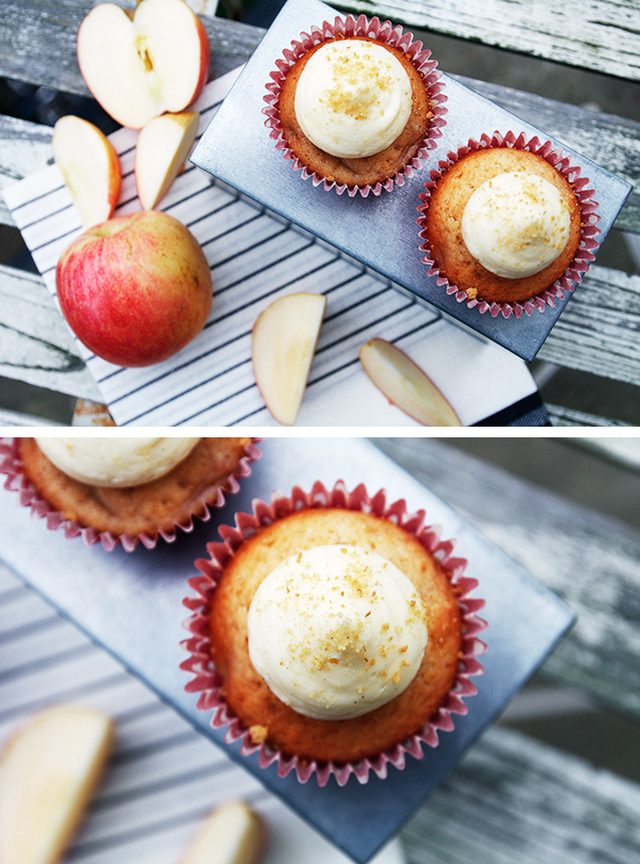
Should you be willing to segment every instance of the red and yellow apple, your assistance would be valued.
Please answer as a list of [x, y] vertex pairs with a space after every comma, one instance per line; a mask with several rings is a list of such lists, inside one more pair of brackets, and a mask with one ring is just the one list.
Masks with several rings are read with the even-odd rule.
[[388, 400], [414, 419], [427, 426], [458, 426], [462, 425], [455, 411], [439, 389], [420, 367], [399, 348], [386, 340], [374, 338], [361, 347], [359, 357], [364, 369], [369, 377]]
[[135, 12], [131, 13], [112, 3], [102, 3], [94, 7], [83, 20], [77, 33], [77, 54], [80, 70], [88, 89], [108, 114], [124, 127], [141, 128], [154, 117], [167, 112], [180, 112], [189, 106], [202, 91], [209, 73], [210, 49], [207, 33], [201, 21], [183, 0], [139, 0]]
[[113, 215], [120, 194], [122, 175], [118, 154], [109, 140], [95, 125], [74, 115], [67, 115], [60, 118], [54, 126], [51, 143], [54, 157], [80, 216], [82, 225], [85, 229], [108, 219]]
[[57, 294], [63, 315], [76, 336], [95, 354], [112, 363], [128, 367], [148, 366], [169, 358], [186, 346], [203, 328], [209, 314], [212, 298], [212, 280], [207, 260], [196, 238], [181, 222], [161, 211], [150, 210], [113, 218], [86, 231], [69, 246], [59, 259], [56, 272]]
[[177, 113], [166, 113], [149, 121], [140, 131], [136, 144], [134, 169], [138, 196], [142, 209], [153, 209], [164, 196], [178, 174], [182, 169], [197, 135], [199, 123], [199, 112], [186, 111]]

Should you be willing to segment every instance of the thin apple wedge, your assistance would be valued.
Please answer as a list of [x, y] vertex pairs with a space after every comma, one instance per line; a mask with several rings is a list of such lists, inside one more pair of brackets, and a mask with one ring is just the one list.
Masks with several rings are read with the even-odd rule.
[[259, 316], [254, 325], [252, 336], [252, 362], [256, 383], [268, 409], [274, 418], [283, 425], [293, 425], [297, 418], [305, 391], [312, 362], [326, 306], [326, 297], [320, 294], [296, 293], [279, 298], [267, 307]]
[[199, 112], [188, 111], [172, 114], [164, 114], [149, 121], [140, 131], [136, 145], [134, 170], [138, 196], [142, 208], [146, 210], [153, 209], [164, 196], [183, 167], [198, 132]]
[[104, 713], [77, 705], [63, 704], [50, 707], [35, 715], [16, 731], [5, 746], [0, 764], [0, 861], [10, 864], [54, 864], [62, 853], [76, 829], [99, 780], [109, 752], [113, 733], [113, 723]]
[[112, 216], [119, 198], [122, 179], [121, 166], [117, 152], [105, 135], [93, 124], [74, 115], [65, 115], [56, 122], [52, 136], [52, 148], [54, 157], [80, 216], [82, 225], [86, 229], [105, 221]]
[[203, 820], [179, 864], [253, 864], [257, 861], [264, 842], [264, 831], [262, 819], [242, 801], [231, 801], [217, 808]]
[[426, 426], [462, 426], [459, 418], [449, 403], [431, 380], [405, 353], [389, 342], [377, 338], [369, 341], [360, 350], [360, 360], [367, 374], [388, 400], [414, 419]]

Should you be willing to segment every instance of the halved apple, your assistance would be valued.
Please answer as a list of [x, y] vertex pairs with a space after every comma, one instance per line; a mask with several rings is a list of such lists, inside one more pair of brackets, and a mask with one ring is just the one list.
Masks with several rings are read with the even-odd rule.
[[178, 174], [182, 169], [198, 132], [199, 112], [188, 111], [177, 113], [168, 113], [152, 119], [140, 131], [136, 145], [134, 170], [138, 195], [142, 208], [148, 210], [153, 209], [164, 196]]
[[52, 136], [52, 148], [54, 157], [80, 216], [83, 228], [87, 229], [110, 218], [114, 211], [120, 194], [122, 178], [121, 167], [117, 152], [105, 135], [92, 123], [74, 115], [65, 115], [56, 121]]
[[257, 860], [263, 844], [264, 834], [263, 823], [260, 817], [242, 801], [231, 801], [217, 808], [203, 820], [197, 832], [180, 861], [180, 864], [254, 864]]
[[113, 3], [102, 3], [94, 7], [82, 21], [77, 36], [77, 55], [81, 72], [88, 88], [107, 113], [119, 123], [132, 128], [142, 128], [149, 120], [167, 111], [176, 113], [184, 110], [196, 99], [206, 82], [209, 70], [210, 48], [207, 33], [198, 17], [183, 0], [140, 0], [133, 15]]
[[0, 764], [0, 861], [15, 864], [55, 864], [76, 829], [99, 780], [109, 752], [113, 733], [112, 720], [101, 712], [75, 704], [61, 704], [46, 709], [35, 715], [16, 731], [5, 746]]
[[456, 413], [441, 392], [431, 380], [404, 352], [386, 340], [375, 338], [366, 343], [360, 350], [360, 360], [367, 374], [388, 400], [414, 419], [427, 426], [462, 426]]
[[295, 293], [280, 298], [268, 306], [259, 316], [254, 325], [252, 336], [252, 364], [257, 385], [269, 411], [278, 422], [287, 425], [293, 425], [297, 418], [304, 394], [326, 306], [326, 297], [320, 294], [306, 293]]

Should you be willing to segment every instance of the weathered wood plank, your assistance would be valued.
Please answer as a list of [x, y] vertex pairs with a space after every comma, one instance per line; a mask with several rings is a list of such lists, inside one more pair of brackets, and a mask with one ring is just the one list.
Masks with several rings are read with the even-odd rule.
[[592, 0], [588, 4], [577, 0], [567, 0], [563, 3], [551, 4], [546, 0], [484, 0], [480, 4], [465, 0], [347, 0], [339, 4], [340, 8], [390, 19], [394, 22], [474, 41], [633, 80], [640, 80], [640, 53], [637, 46], [640, 33], [640, 6], [631, 0]]
[[546, 410], [553, 427], [574, 427], [578, 426], [583, 427], [630, 427], [630, 424], [608, 417], [602, 417], [580, 411], [576, 411], [571, 409], [556, 405], [545, 403]]
[[583, 864], [588, 861], [612, 864], [633, 864], [640, 859], [640, 786], [611, 773], [596, 769], [584, 761], [499, 726], [489, 730], [478, 744], [472, 747], [450, 776], [418, 811], [401, 832], [400, 836], [409, 864], [574, 864]]
[[640, 531], [482, 462], [438, 440], [394, 439], [391, 446], [383, 439], [376, 443], [415, 477], [453, 506], [488, 537], [541, 581], [567, 600], [578, 616], [577, 623], [542, 667], [548, 674], [587, 690], [620, 709], [640, 717]]
[[0, 408], [0, 427], [28, 427], [47, 426], [62, 425], [41, 417], [11, 411]]
[[640, 344], [638, 340], [640, 325], [640, 276], [628, 275], [612, 269], [593, 265], [563, 312], [538, 354], [539, 358], [569, 368], [577, 369], [637, 385], [640, 384]]
[[[3, 0], [0, 10], [0, 75], [74, 94], [89, 95], [80, 73], [77, 61], [75, 43], [78, 26], [93, 4], [87, 0]], [[204, 15], [202, 19], [209, 35], [211, 47], [211, 76], [219, 76], [245, 62], [265, 34], [262, 29]], [[117, 4], [126, 8], [135, 8], [134, 0], [116, 0]]]
[[[47, 126], [0, 115], [0, 192], [9, 185], [45, 167], [52, 158], [51, 139], [52, 129]], [[2, 195], [0, 193], [0, 223], [14, 225], [15, 223]]]
[[95, 382], [77, 353], [69, 331], [44, 284], [40, 278], [13, 268], [0, 267], [0, 375], [20, 380], [58, 392], [96, 400], [101, 398]]

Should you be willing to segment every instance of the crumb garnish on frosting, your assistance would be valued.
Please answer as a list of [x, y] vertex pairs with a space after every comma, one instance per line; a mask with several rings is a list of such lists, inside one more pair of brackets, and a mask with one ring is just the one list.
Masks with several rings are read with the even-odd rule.
[[326, 719], [340, 719], [365, 713], [389, 701], [408, 686], [419, 668], [427, 639], [425, 607], [413, 584], [397, 567], [376, 553], [347, 545], [327, 545], [297, 553], [276, 567], [260, 585], [249, 610], [249, 651], [254, 666], [279, 698], [301, 713]]

